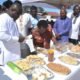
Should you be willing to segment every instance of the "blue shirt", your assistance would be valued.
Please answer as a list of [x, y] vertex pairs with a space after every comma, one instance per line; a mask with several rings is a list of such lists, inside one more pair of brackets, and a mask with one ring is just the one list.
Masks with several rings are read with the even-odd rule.
[[55, 23], [53, 29], [55, 33], [60, 35], [60, 39], [59, 37], [58, 41], [63, 42], [68, 42], [69, 37], [69, 33], [71, 29], [72, 25], [72, 23], [71, 19], [68, 18], [64, 19], [58, 18]]

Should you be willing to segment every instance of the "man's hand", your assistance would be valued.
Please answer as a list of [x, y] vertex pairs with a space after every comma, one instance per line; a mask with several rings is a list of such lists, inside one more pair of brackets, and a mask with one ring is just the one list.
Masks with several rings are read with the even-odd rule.
[[55, 44], [57, 41], [55, 37], [52, 37], [52, 40]]
[[55, 34], [57, 40], [58, 38], [59, 40], [60, 36], [59, 34]]

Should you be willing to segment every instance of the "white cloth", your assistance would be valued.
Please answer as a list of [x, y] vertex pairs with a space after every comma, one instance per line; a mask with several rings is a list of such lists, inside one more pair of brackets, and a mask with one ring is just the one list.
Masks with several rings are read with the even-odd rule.
[[2, 51], [1, 54], [3, 54], [3, 58], [0, 58], [0, 64], [2, 64], [2, 65], [8, 62], [8, 61], [12, 61], [18, 59], [20, 59], [20, 45], [18, 41], [19, 38], [19, 34], [18, 29], [16, 23], [7, 13], [2, 13], [4, 14], [0, 15], [0, 47]]
[[[70, 32], [70, 37], [71, 39], [75, 39], [78, 40], [79, 31], [80, 25], [80, 17], [79, 15], [76, 19], [76, 22], [74, 24], [75, 17], [73, 15], [72, 22], [72, 28]], [[72, 13], [70, 13], [67, 15], [70, 19], [72, 17]]]
[[33, 39], [28, 38], [27, 40], [26, 38], [26, 43], [29, 47], [31, 52], [36, 51], [33, 43]]
[[26, 43], [29, 47], [31, 52], [35, 51], [35, 50], [32, 39], [28, 38], [32, 36], [28, 36], [28, 32], [29, 34], [28, 29], [31, 28], [32, 28], [36, 26], [38, 22], [37, 19], [33, 18], [30, 14], [26, 13], [22, 14], [16, 21], [16, 23], [17, 23], [20, 34], [25, 37], [27, 36], [28, 39], [26, 39]]
[[28, 34], [28, 30], [31, 26], [30, 14], [26, 13], [22, 14], [16, 21], [16, 22], [18, 26], [19, 32], [20, 32], [22, 36], [27, 36]]

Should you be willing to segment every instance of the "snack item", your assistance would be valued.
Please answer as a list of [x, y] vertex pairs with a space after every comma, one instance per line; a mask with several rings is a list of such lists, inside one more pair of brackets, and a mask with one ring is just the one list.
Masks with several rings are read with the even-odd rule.
[[32, 64], [39, 65], [44, 65], [45, 64], [44, 60], [40, 57], [36, 55], [31, 55], [27, 57], [26, 60], [27, 62]]
[[74, 58], [70, 56], [66, 55], [62, 55], [64, 56], [60, 56], [59, 58], [62, 62], [73, 65], [77, 65], [78, 63], [78, 61]]
[[37, 52], [40, 53], [44, 54], [48, 54], [47, 49], [39, 47], [37, 47]]
[[40, 67], [36, 67], [32, 72], [32, 80], [49, 80], [52, 76], [53, 78], [53, 73], [45, 68], [46, 67], [38, 66]]
[[16, 65], [23, 70], [23, 71], [28, 70], [32, 68], [28, 62], [24, 59], [20, 60], [19, 60], [15, 62]]
[[21, 60], [16, 61], [15, 64], [24, 71], [28, 70], [37, 65], [44, 65], [45, 64], [44, 60], [36, 55], [31, 55], [26, 58]]
[[76, 54], [80, 54], [80, 46], [79, 45], [75, 45], [73, 46], [72, 46], [70, 50]]
[[54, 63], [51, 63], [47, 64], [47, 67], [56, 72], [66, 75], [68, 75], [71, 71], [69, 68], [60, 64]]

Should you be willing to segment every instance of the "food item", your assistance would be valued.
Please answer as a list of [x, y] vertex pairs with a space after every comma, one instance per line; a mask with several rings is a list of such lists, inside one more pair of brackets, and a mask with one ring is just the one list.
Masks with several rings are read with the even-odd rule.
[[62, 56], [60, 56], [59, 59], [65, 63], [73, 65], [77, 65], [78, 63], [78, 61], [74, 58], [70, 56], [66, 55]]
[[31, 55], [27, 57], [26, 60], [28, 63], [40, 65], [44, 65], [45, 64], [44, 60], [40, 57], [36, 55]]
[[31, 72], [33, 73], [32, 76], [32, 80], [47, 80], [52, 77], [53, 77], [53, 73], [45, 68], [40, 66], [38, 67], [37, 67]]
[[73, 46], [72, 46], [70, 50], [76, 54], [80, 54], [80, 46], [79, 45], [75, 45]]
[[[46, 78], [46, 73], [42, 73], [38, 75], [37, 74], [33, 74], [32, 76], [32, 80], [45, 80]], [[37, 75], [37, 76], [36, 77], [36, 75]]]
[[26, 60], [22, 59], [23, 60], [19, 60], [15, 62], [16, 65], [23, 70], [23, 71], [28, 70], [32, 68], [31, 66]]
[[66, 75], [70, 73], [71, 71], [69, 68], [60, 64], [54, 63], [51, 63], [47, 64], [47, 67], [56, 72]]
[[42, 58], [41, 58], [36, 55], [31, 55], [29, 56], [24, 59], [16, 61], [15, 64], [24, 71], [27, 70], [28, 70], [37, 65], [44, 65], [45, 63]]
[[40, 53], [44, 54], [48, 54], [47, 49], [43, 48], [37, 47], [37, 52]]

